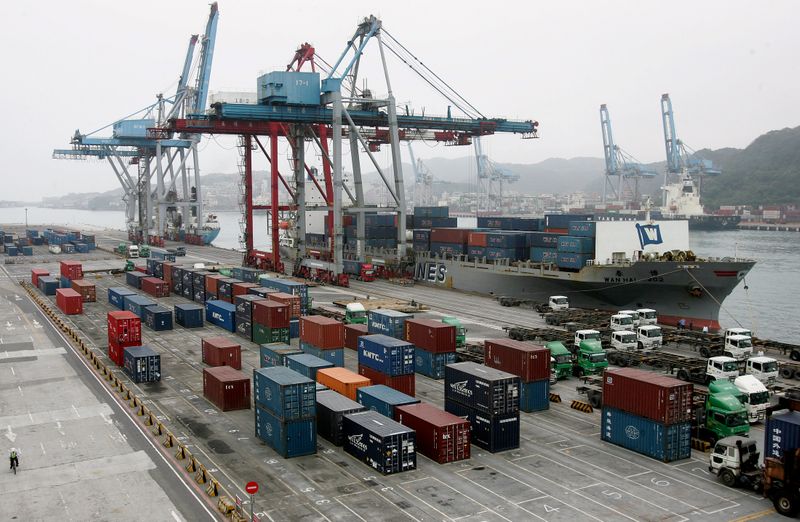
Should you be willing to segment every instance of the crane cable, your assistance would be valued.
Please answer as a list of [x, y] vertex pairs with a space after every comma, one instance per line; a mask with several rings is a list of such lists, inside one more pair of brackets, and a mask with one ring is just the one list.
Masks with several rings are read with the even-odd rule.
[[684, 268], [686, 272], [712, 299], [715, 303], [733, 319], [740, 328], [742, 325], [738, 319], [726, 308], [722, 304], [697, 278], [691, 273], [688, 269]]
[[483, 118], [487, 118], [457, 91], [448, 84], [433, 71], [429, 68], [391, 34], [383, 27], [382, 32], [388, 36], [393, 41], [397, 43], [401, 48], [445, 86], [454, 94], [464, 102], [478, 114]]

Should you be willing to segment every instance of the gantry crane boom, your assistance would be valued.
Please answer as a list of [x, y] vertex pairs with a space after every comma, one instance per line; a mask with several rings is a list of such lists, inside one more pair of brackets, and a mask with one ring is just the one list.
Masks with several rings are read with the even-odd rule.
[[[633, 200], [638, 203], [639, 197], [639, 178], [654, 178], [657, 174], [654, 168], [643, 165], [616, 144], [613, 137], [610, 115], [606, 104], [601, 104], [600, 109], [600, 117], [605, 159], [605, 180], [603, 192], [603, 202], [606, 202], [608, 187], [614, 192], [615, 198], [622, 199], [622, 183], [628, 184], [633, 194]], [[616, 176], [616, 188], [613, 181]]]

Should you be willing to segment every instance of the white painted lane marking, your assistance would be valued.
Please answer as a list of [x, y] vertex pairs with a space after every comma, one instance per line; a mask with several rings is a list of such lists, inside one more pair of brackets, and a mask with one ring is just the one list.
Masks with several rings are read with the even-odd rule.
[[0, 417], [0, 426], [7, 425], [16, 428], [39, 424], [51, 423], [55, 422], [60, 427], [60, 421], [67, 421], [96, 416], [110, 415], [114, 412], [109, 405], [105, 403], [88, 406], [84, 406], [77, 408], [69, 408], [32, 413]]
[[16, 375], [15, 372], [14, 368], [12, 367], [10, 367], [10, 370], [12, 374], [12, 376], [15, 376]]
[[67, 353], [64, 348], [58, 347], [60, 348], [53, 348], [33, 350], [22, 350], [10, 352], [6, 351], [2, 352], [4, 358], [38, 357], [57, 355], [63, 355]]

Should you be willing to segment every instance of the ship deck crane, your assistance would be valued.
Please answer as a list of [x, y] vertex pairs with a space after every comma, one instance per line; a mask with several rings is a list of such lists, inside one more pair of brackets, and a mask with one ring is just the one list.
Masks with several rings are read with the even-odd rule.
[[677, 175], [687, 188], [686, 190], [692, 190], [699, 191], [704, 176], [717, 176], [721, 174], [721, 170], [716, 167], [711, 160], [704, 159], [677, 137], [671, 100], [668, 93], [661, 96], [661, 109], [666, 155], [666, 166], [664, 178], [664, 205], [667, 206], [667, 187], [669, 174]]
[[[605, 163], [605, 179], [603, 191], [603, 203], [607, 202], [607, 190], [610, 189], [615, 199], [620, 201], [623, 197], [623, 189], [626, 188], [632, 192], [634, 202], [638, 203], [640, 198], [639, 189], [639, 180], [643, 178], [654, 178], [657, 174], [654, 168], [643, 165], [616, 144], [613, 137], [610, 116], [606, 104], [601, 104], [600, 111], [601, 128], [603, 139]], [[616, 178], [616, 187], [613, 179]]]
[[[536, 137], [538, 122], [486, 118], [390, 34], [376, 17], [370, 16], [359, 24], [337, 61], [326, 69], [325, 78], [315, 83], [313, 72], [279, 71], [284, 81], [303, 81], [303, 100], [290, 101], [285, 97], [267, 95], [256, 104], [215, 104], [209, 114], [199, 114], [172, 120], [168, 129], [182, 133], [240, 135], [243, 142], [243, 172], [245, 199], [245, 263], [275, 270], [285, 270], [279, 247], [279, 213], [286, 211], [298, 212], [296, 258], [292, 272], [345, 284], [347, 279], [343, 272], [343, 212], [358, 215], [357, 232], [359, 246], [364, 243], [364, 213], [379, 210], [365, 204], [361, 176], [360, 155], [363, 150], [376, 169], [390, 196], [391, 205], [379, 209], [397, 214], [398, 230], [396, 259], [404, 259], [406, 248], [405, 214], [406, 210], [404, 183], [399, 144], [400, 140], [431, 139], [453, 145], [469, 145], [474, 137], [504, 132], [521, 134], [523, 138]], [[424, 79], [466, 116], [456, 118], [451, 115], [437, 117], [398, 114], [385, 56], [392, 53]], [[307, 210], [326, 210], [331, 216], [331, 251], [329, 259], [306, 259], [304, 215]], [[355, 88], [365, 47], [375, 41], [388, 95], [378, 100], [365, 90], [361, 93]], [[269, 204], [257, 208], [252, 202], [253, 143], [262, 150], [270, 164], [271, 196]], [[315, 144], [322, 161], [325, 188], [312, 177], [313, 183], [324, 196], [325, 205], [310, 206], [305, 203], [305, 175], [309, 169], [305, 157], [306, 141]], [[271, 215], [272, 252], [262, 252], [253, 248], [252, 212], [264, 209]], [[280, 173], [278, 163], [278, 139], [289, 139], [293, 156], [291, 163], [294, 191]], [[343, 183], [343, 138], [349, 140], [354, 185], [353, 190]], [[391, 168], [385, 170], [372, 154], [383, 143], [391, 147]], [[305, 63], [318, 64], [308, 47], [301, 46], [288, 68]], [[278, 89], [276, 72], [261, 76], [259, 89]], [[280, 201], [279, 184], [286, 188], [291, 200], [284, 203]], [[260, 143], [259, 136], [269, 137], [269, 151]], [[349, 198], [350, 206], [344, 207], [342, 197]]]
[[[94, 158], [108, 161], [123, 188], [127, 223], [131, 240], [160, 244], [166, 230], [168, 209], [181, 207], [184, 220], [194, 213], [198, 231], [203, 225], [202, 194], [197, 146], [200, 136], [195, 134], [183, 134], [177, 137], [161, 131], [165, 121], [203, 110], [206, 102], [211, 69], [218, 17], [217, 2], [211, 5], [205, 32], [202, 36], [191, 35], [175, 94], [168, 97], [158, 94], [156, 102], [119, 120], [87, 134], [76, 131], [71, 140], [72, 148], [53, 150], [53, 159], [85, 159]], [[201, 45], [199, 65], [194, 89], [189, 86], [193, 57], [198, 41]], [[111, 137], [97, 137], [98, 133], [110, 127], [114, 130]], [[183, 197], [176, 201], [177, 182], [181, 180]], [[187, 242], [199, 242], [199, 237], [186, 237]], [[189, 190], [191, 177], [195, 188]], [[151, 188], [155, 180], [156, 189]]]

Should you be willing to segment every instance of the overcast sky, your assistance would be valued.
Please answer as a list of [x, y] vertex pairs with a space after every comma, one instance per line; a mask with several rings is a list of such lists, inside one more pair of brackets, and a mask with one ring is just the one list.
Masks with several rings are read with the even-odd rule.
[[[800, 125], [797, 52], [800, 47], [800, 3], [791, 1], [549, 2], [393, 1], [290, 2], [222, 0], [210, 90], [254, 90], [258, 73], [285, 67], [299, 42], [310, 41], [328, 62], [338, 57], [360, 18], [373, 12], [383, 20], [384, 27], [486, 115], [539, 120], [541, 139], [524, 141], [515, 136], [496, 136], [483, 141], [491, 157], [498, 162], [531, 163], [552, 157], [603, 156], [598, 110], [601, 103], [609, 104], [616, 142], [644, 163], [664, 159], [659, 103], [661, 93], [671, 93], [679, 137], [694, 148], [744, 147], [764, 131]], [[153, 102], [157, 93], [172, 94], [184, 58], [189, 35], [203, 32], [209, 9], [205, 1], [99, 1], [71, 0], [6, 2], [0, 39], [3, 76], [0, 98], [3, 102], [1, 199], [37, 200], [42, 196], [115, 188], [119, 185], [106, 163], [52, 160], [51, 149], [67, 147], [75, 128], [88, 133]], [[429, 114], [445, 114], [447, 102], [411, 73], [403, 63], [393, 61], [390, 68], [396, 99]], [[234, 140], [227, 138], [202, 142], [201, 160], [203, 172], [236, 172]], [[415, 149], [418, 157], [456, 157], [470, 154], [473, 149], [419, 144]], [[386, 92], [381, 76], [370, 74], [369, 86], [378, 94]], [[368, 48], [364, 61], [377, 61], [377, 46]], [[387, 146], [377, 157], [388, 164]]]

